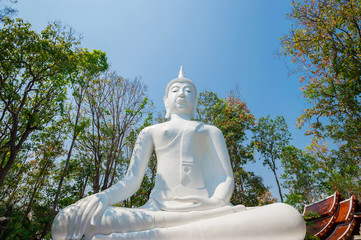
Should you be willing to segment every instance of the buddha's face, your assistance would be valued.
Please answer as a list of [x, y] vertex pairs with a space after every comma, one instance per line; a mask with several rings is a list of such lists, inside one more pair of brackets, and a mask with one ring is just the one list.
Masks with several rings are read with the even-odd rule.
[[195, 91], [194, 91], [193, 87], [189, 83], [183, 82], [174, 82], [169, 89], [168, 94], [164, 99], [165, 106], [169, 115], [174, 114], [181, 114], [190, 115], [192, 114], [195, 107], [196, 101]]

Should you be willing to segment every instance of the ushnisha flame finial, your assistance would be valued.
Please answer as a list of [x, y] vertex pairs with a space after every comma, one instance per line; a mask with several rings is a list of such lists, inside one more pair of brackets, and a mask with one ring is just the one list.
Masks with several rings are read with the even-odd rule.
[[179, 73], [178, 78], [184, 78], [183, 67], [182, 65], [181, 65]]
[[195, 95], [196, 97], [197, 93], [196, 88], [193, 82], [189, 79], [184, 77], [183, 68], [183, 66], [181, 66], [180, 69], [178, 76], [178, 78], [176, 78], [170, 81], [167, 85], [165, 92], [165, 97], [169, 96], [168, 95], [169, 90], [172, 84], [176, 82], [180, 83], [184, 83], [184, 82], [188, 83], [193, 87]]

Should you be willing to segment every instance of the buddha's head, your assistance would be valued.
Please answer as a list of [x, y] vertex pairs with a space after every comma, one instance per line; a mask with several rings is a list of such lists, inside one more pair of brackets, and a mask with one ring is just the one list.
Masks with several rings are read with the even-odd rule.
[[169, 118], [173, 114], [189, 115], [190, 116], [192, 115], [197, 103], [197, 93], [196, 88], [194, 84], [190, 79], [184, 78], [183, 68], [181, 67], [178, 77], [170, 81], [167, 85], [164, 98], [164, 102], [166, 110], [166, 118]]

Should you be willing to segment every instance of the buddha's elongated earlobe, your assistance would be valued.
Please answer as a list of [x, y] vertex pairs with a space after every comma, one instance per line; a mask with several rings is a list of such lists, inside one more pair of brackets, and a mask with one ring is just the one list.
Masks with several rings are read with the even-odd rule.
[[198, 102], [198, 97], [195, 97], [195, 102], [192, 114], [193, 116], [194, 117], [196, 113], [196, 110]]
[[167, 108], [166, 111], [165, 118], [167, 118], [167, 120], [170, 116], [170, 114]]
[[164, 100], [164, 105], [166, 109], [165, 119], [166, 117], [168, 119], [170, 116], [169, 109], [167, 101], [167, 97], [165, 96], [164, 95], [163, 102]]

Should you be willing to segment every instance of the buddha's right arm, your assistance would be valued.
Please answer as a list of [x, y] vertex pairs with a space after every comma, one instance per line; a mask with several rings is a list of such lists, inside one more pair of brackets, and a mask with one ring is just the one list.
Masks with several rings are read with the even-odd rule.
[[[151, 127], [144, 129], [139, 135], [136, 142], [128, 170], [124, 178], [120, 181], [109, 188], [99, 193], [87, 197], [80, 200], [73, 205], [69, 206], [61, 211], [59, 213], [55, 218], [51, 234], [59, 236], [55, 239], [80, 239], [83, 235], [89, 221], [92, 226], [96, 225], [100, 217], [107, 207], [123, 201], [133, 195], [138, 189], [142, 181], [144, 175], [151, 155], [153, 150], [153, 143], [151, 131]], [[67, 221], [70, 221], [66, 224], [62, 224]]]
[[139, 188], [145, 174], [154, 146], [151, 131], [151, 127], [147, 127], [141, 131], [137, 138], [133, 151], [130, 163], [126, 174], [124, 178], [120, 181], [104, 191], [102, 192], [107, 196], [108, 200], [107, 206], [113, 205], [131, 197]]

